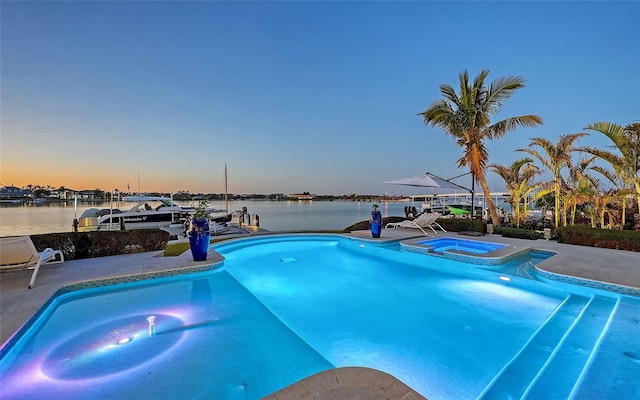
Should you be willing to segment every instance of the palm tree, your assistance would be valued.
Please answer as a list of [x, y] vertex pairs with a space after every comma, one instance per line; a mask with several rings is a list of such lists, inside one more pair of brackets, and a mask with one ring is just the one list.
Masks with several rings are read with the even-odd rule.
[[562, 214], [563, 220], [563, 226], [567, 224], [566, 218], [568, 209], [570, 209], [571, 220], [570, 224], [573, 225], [575, 222], [575, 216], [578, 206], [589, 202], [596, 193], [592, 184], [591, 177], [586, 171], [598, 168], [590, 165], [596, 158], [596, 156], [591, 156], [580, 160], [576, 165], [572, 165], [569, 169], [568, 177], [564, 182], [565, 186], [561, 194], [561, 200], [560, 204], [564, 206]]
[[[560, 204], [561, 194], [561, 189], [563, 185], [562, 171], [564, 167], [571, 168], [571, 153], [579, 149], [573, 147], [573, 143], [582, 136], [586, 136], [586, 133], [578, 133], [574, 134], [569, 134], [561, 135], [557, 143], [554, 144], [547, 139], [542, 137], [532, 138], [529, 148], [517, 149], [517, 151], [525, 152], [530, 154], [541, 162], [551, 173], [554, 181], [548, 182], [548, 190], [541, 191], [537, 194], [541, 196], [551, 191], [555, 193], [554, 221], [556, 229], [559, 225], [559, 214], [561, 210]], [[538, 146], [544, 153], [543, 155], [534, 147]]]
[[[515, 215], [516, 226], [519, 227], [527, 210], [527, 199], [528, 195], [539, 188], [540, 184], [534, 183], [533, 178], [541, 172], [539, 168], [531, 163], [534, 161], [530, 158], [524, 158], [514, 162], [509, 166], [505, 166], [494, 164], [489, 165], [493, 172], [499, 175], [505, 181], [507, 191], [511, 194], [512, 205]], [[524, 205], [522, 209], [520, 205], [524, 200]]]
[[[619, 199], [622, 206], [622, 210], [619, 214], [621, 217], [621, 229], [624, 229], [626, 218], [626, 204], [627, 196], [634, 193], [634, 190], [630, 189], [620, 177], [617, 172], [615, 172], [601, 166], [596, 165], [591, 167], [590, 169], [595, 171], [607, 179], [607, 180], [616, 187], [607, 191], [607, 195], [610, 199], [609, 201], [616, 204]], [[595, 196], [602, 196], [602, 191], [600, 181], [588, 176], [587, 177], [592, 179], [592, 185], [596, 190]], [[610, 215], [613, 215], [613, 212], [609, 212]], [[598, 157], [594, 155], [593, 158]]]
[[603, 190], [600, 180], [594, 177], [589, 177], [589, 178], [594, 189], [593, 195], [591, 199], [591, 206], [592, 206], [590, 215], [592, 226], [595, 228], [598, 224], [598, 218], [599, 222], [600, 228], [604, 229], [607, 227], [606, 223], [605, 216], [609, 215], [609, 228], [611, 230], [614, 211], [609, 206], [615, 199], [617, 196], [614, 189]]
[[486, 179], [486, 173], [489, 154], [484, 144], [485, 140], [497, 139], [520, 126], [525, 127], [532, 127], [542, 123], [542, 118], [534, 115], [527, 115], [507, 118], [503, 120], [492, 123], [490, 117], [499, 112], [506, 101], [519, 89], [525, 87], [524, 78], [516, 76], [502, 77], [495, 80], [487, 87], [485, 81], [490, 71], [482, 70], [470, 85], [468, 72], [464, 70], [459, 73], [460, 92], [456, 93], [452, 86], [445, 84], [440, 85], [440, 91], [444, 98], [432, 102], [424, 112], [417, 114], [422, 116], [425, 124], [440, 127], [446, 134], [451, 135], [459, 146], [463, 148], [463, 156], [457, 160], [459, 167], [468, 166], [472, 175], [472, 182], [478, 182], [481, 186], [488, 204], [493, 222], [499, 226], [499, 220]]
[[[613, 144], [613, 148], [617, 149], [617, 154], [609, 151], [590, 147], [586, 147], [584, 150], [601, 158], [611, 164], [621, 182], [622, 190], [622, 194], [626, 191], [635, 191], [639, 211], [640, 209], [640, 122], [634, 122], [624, 127], [615, 123], [601, 122], [597, 122], [588, 126], [585, 129], [602, 133], [610, 139]], [[624, 228], [625, 222], [626, 197], [623, 194], [622, 201], [622, 224]]]

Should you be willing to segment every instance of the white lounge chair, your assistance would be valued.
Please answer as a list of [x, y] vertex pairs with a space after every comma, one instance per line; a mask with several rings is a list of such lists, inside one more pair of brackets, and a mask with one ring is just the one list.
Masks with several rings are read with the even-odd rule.
[[[39, 270], [40, 266], [46, 263], [51, 264], [64, 262], [64, 256], [62, 251], [48, 248], [40, 252], [38, 252], [29, 236], [21, 236], [17, 237], [4, 237], [0, 238], [0, 270], [34, 268], [28, 288], [32, 288]], [[59, 255], [59, 260], [55, 256]]]
[[435, 226], [445, 232], [447, 231], [439, 224], [435, 221], [442, 215], [438, 213], [423, 213], [414, 220], [405, 220], [400, 222], [394, 223], [388, 223], [384, 228], [416, 228], [421, 230], [424, 234], [428, 236], [427, 232], [423, 228], [429, 227], [435, 234], [436, 230], [434, 229], [434, 225]]

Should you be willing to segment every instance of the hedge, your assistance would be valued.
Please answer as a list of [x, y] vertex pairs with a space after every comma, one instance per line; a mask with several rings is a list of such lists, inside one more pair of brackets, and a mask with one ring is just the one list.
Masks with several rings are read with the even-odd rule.
[[[468, 231], [474, 231], [484, 233], [486, 233], [486, 226], [484, 222], [475, 220], [471, 222], [468, 219], [440, 218], [436, 221], [447, 231], [453, 232]], [[348, 227], [342, 231], [347, 233], [358, 230], [365, 230], [369, 229], [369, 221], [361, 221]], [[387, 224], [400, 222], [408, 218], [393, 216], [383, 218], [383, 228]]]
[[611, 230], [575, 225], [576, 226], [559, 227], [556, 232], [558, 242], [563, 243], [594, 247], [625, 250], [637, 252], [640, 252], [640, 231], [618, 230]]
[[520, 228], [506, 227], [494, 227], [494, 233], [502, 235], [504, 237], [523, 239], [535, 240], [544, 238], [544, 233], [534, 230]]
[[484, 222], [479, 220], [475, 220], [471, 221], [467, 219], [453, 218], [439, 218], [437, 221], [445, 230], [450, 232], [473, 231], [482, 233], [486, 233], [486, 226]]
[[58, 233], [30, 235], [37, 250], [41, 251], [47, 248], [60, 249], [63, 253], [66, 260], [136, 253], [161, 250], [165, 248], [170, 238], [169, 233], [161, 230], [150, 230], [114, 231], [78, 232]]

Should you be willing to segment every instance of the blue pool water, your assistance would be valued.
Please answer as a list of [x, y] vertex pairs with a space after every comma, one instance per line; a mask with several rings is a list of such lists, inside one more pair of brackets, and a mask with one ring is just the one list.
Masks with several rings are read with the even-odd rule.
[[416, 242], [416, 244], [432, 247], [432, 252], [440, 254], [448, 250], [456, 250], [474, 254], [484, 254], [509, 246], [504, 244], [479, 241], [466, 240], [455, 238], [439, 238], [420, 241]]
[[[501, 279], [508, 272], [483, 270], [450, 260], [402, 251], [398, 244], [377, 245], [325, 234], [300, 236], [273, 236], [226, 242], [213, 247], [226, 258], [222, 267], [210, 272], [76, 291], [56, 298], [31, 324], [4, 348], [0, 362], [0, 398], [23, 399], [54, 398], [182, 399], [186, 398], [257, 399], [319, 371], [342, 366], [365, 366], [391, 373], [429, 399], [492, 399], [501, 398], [562, 399], [570, 398], [625, 399], [640, 398], [640, 299], [576, 286], [521, 278], [512, 273], [509, 282]], [[155, 335], [149, 336], [148, 316], [155, 316]], [[524, 265], [536, 257], [518, 261]]]

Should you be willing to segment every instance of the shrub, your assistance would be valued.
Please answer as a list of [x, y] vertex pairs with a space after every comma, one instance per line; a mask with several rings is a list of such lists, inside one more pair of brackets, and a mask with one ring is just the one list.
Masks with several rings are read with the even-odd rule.
[[[453, 232], [468, 231], [486, 232], [486, 225], [481, 221], [470, 221], [465, 219], [439, 218], [437, 221], [445, 230]], [[361, 221], [348, 227], [342, 231], [346, 233], [358, 230], [369, 230], [369, 220], [365, 221]], [[383, 227], [390, 223], [396, 223], [408, 219], [404, 217], [392, 216], [383, 218]]]
[[453, 218], [439, 218], [437, 221], [444, 229], [451, 232], [472, 231], [486, 233], [486, 226], [483, 221], [475, 220], [471, 221], [467, 219]]
[[538, 231], [527, 229], [522, 228], [504, 227], [494, 227], [494, 233], [502, 235], [504, 237], [535, 240], [544, 238], [544, 234]]
[[558, 242], [563, 243], [580, 245], [594, 247], [616, 249], [640, 252], [640, 232], [636, 231], [618, 230], [611, 230], [575, 225], [571, 226], [558, 228], [557, 232]]
[[162, 250], [166, 247], [170, 237], [169, 233], [161, 230], [134, 230], [130, 231], [121, 231], [107, 232], [103, 231], [58, 233], [31, 235], [32, 240], [37, 250], [41, 251], [48, 247], [55, 249], [60, 249], [68, 260], [91, 257], [98, 257]]

